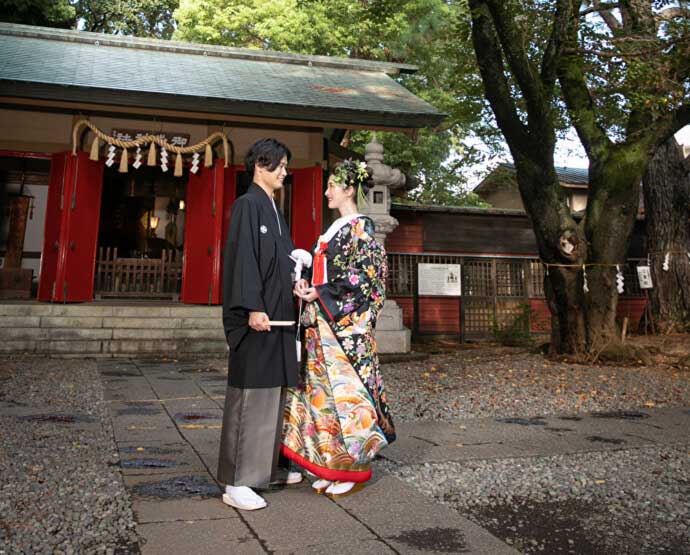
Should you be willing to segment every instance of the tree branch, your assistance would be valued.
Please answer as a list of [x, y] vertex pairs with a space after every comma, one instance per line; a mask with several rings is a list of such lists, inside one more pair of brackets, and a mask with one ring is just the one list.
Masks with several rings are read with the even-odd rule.
[[611, 3], [609, 2], [602, 3], [598, 0], [593, 0], [591, 7], [579, 12], [579, 17], [583, 17], [591, 13], [598, 12], [600, 16], [612, 32], [621, 28], [621, 24], [612, 12], [611, 10], [620, 8], [620, 2]]
[[545, 92], [552, 94], [556, 76], [556, 69], [557, 63], [563, 52], [563, 40], [566, 35], [567, 26], [571, 15], [570, 10], [571, 5], [569, 0], [557, 0], [556, 9], [552, 31], [544, 53], [541, 69], [541, 78]]
[[524, 145], [524, 148], [529, 148], [530, 138], [528, 133], [518, 116], [516, 107], [510, 91], [510, 87], [505, 76], [503, 58], [501, 50], [485, 0], [469, 0], [472, 19], [472, 37], [478, 64], [485, 87], [485, 93], [493, 110], [499, 125], [509, 144]]
[[690, 9], [678, 7], [674, 7], [665, 9], [655, 15], [655, 19], [658, 21], [668, 21], [678, 17], [688, 19], [690, 19]]
[[597, 0], [593, 0], [592, 4], [590, 7], [580, 11], [578, 15], [579, 17], [583, 17], [592, 13], [600, 12], [605, 11], [610, 11], [616, 9], [620, 7], [620, 2], [606, 2], [602, 3]]
[[[566, 34], [567, 48], [561, 57], [557, 70], [565, 101], [573, 124], [590, 160], [602, 160], [612, 145], [611, 141], [596, 120], [594, 103], [589, 91], [583, 70], [584, 64], [581, 58], [577, 53], [578, 41], [579, 18], [571, 18]], [[577, 9], [579, 5], [579, 0], [571, 0], [573, 9]]]
[[484, 4], [488, 6], [497, 35], [511, 71], [524, 97], [529, 117], [529, 128], [535, 119], [542, 120], [549, 116], [543, 111], [549, 104], [543, 92], [540, 76], [535, 66], [529, 59], [523, 46], [524, 40], [515, 23], [515, 15], [507, 13], [505, 3], [500, 0], [486, 0]]
[[652, 3], [648, 0], [620, 0], [621, 7], [620, 8], [623, 19], [625, 29], [631, 34], [646, 36], [656, 36], [656, 25], [652, 8]]

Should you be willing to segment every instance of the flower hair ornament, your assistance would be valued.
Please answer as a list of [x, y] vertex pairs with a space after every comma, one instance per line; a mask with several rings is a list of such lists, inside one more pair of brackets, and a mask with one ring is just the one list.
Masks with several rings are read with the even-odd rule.
[[[333, 175], [335, 181], [344, 189], [351, 185], [357, 190], [357, 204], [368, 203], [366, 194], [369, 188], [367, 185], [371, 178], [371, 171], [363, 160], [358, 162], [348, 158], [336, 166]], [[367, 191], [365, 193], [365, 186]]]

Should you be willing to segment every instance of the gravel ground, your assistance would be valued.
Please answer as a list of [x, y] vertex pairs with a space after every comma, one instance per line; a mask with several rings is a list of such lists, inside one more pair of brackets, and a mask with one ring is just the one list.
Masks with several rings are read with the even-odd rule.
[[398, 468], [393, 472], [408, 482], [423, 486], [425, 492], [456, 509], [524, 553], [564, 553], [621, 554], [690, 553], [690, 444], [673, 448], [655, 448], [585, 453], [576, 455], [482, 461], [454, 462]]
[[[391, 412], [398, 421], [428, 420], [445, 421], [477, 417], [538, 416], [648, 407], [677, 406], [690, 406], [690, 371], [661, 362], [653, 367], [588, 366], [550, 360], [543, 356], [519, 349], [487, 346], [469, 347], [430, 356], [427, 360], [382, 364], [382, 371], [388, 394]], [[690, 335], [687, 339], [690, 348]]]
[[[686, 444], [549, 457], [475, 461], [396, 467], [385, 461], [377, 462], [378, 469], [395, 473], [438, 500], [448, 504], [525, 553], [576, 553], [580, 554], [655, 553], [690, 554], [690, 437]], [[95, 361], [35, 359], [0, 359], [0, 408], [47, 416], [42, 420], [0, 417], [0, 554], [110, 553], [120, 555], [138, 552], [132, 510], [118, 470], [115, 447]], [[383, 364], [382, 368], [394, 417], [400, 422], [419, 420], [449, 421], [478, 417], [567, 415], [584, 412], [668, 406], [690, 406], [690, 372], [661, 359], [654, 367], [587, 366], [552, 361], [524, 350], [485, 346], [473, 347], [433, 354], [426, 360]], [[225, 360], [198, 361], [200, 366], [223, 370]]]
[[94, 361], [65, 361], [42, 359], [0, 360], [0, 406], [21, 412], [44, 415], [40, 420], [24, 416], [0, 417], [0, 433], [2, 440], [0, 451], [0, 554], [124, 554], [137, 552], [133, 515], [120, 474], [113, 466], [118, 460], [103, 395], [103, 390]]
[[[382, 470], [390, 471], [439, 501], [444, 502], [524, 553], [623, 554], [690, 554], [690, 430], [687, 443], [682, 445], [585, 453], [563, 456], [439, 463], [398, 467], [385, 460], [377, 463]], [[658, 357], [654, 367], [587, 366], [553, 361], [524, 350], [481, 346], [432, 355], [424, 361], [390, 363], [382, 366], [393, 416], [399, 421], [428, 420], [448, 421], [478, 417], [530, 417], [649, 407], [690, 406], [690, 372], [674, 365], [675, 358]]]

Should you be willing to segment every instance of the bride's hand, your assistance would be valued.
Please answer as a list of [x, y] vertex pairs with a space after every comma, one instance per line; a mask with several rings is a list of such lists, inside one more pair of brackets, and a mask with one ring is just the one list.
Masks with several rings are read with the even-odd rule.
[[318, 295], [316, 289], [313, 287], [308, 287], [303, 290], [302, 294], [297, 294], [301, 299], [307, 302], [311, 302], [317, 299]]
[[304, 293], [305, 290], [309, 288], [309, 284], [307, 280], [305, 279], [299, 279], [295, 284], [293, 291], [296, 297], [297, 296], [301, 298]]

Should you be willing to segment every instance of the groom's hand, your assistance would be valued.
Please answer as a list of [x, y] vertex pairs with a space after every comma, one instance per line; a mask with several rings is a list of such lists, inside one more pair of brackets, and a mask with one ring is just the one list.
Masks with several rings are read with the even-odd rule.
[[254, 329], [256, 331], [270, 331], [269, 319], [268, 315], [264, 312], [249, 312], [249, 320], [248, 324], [250, 328]]

